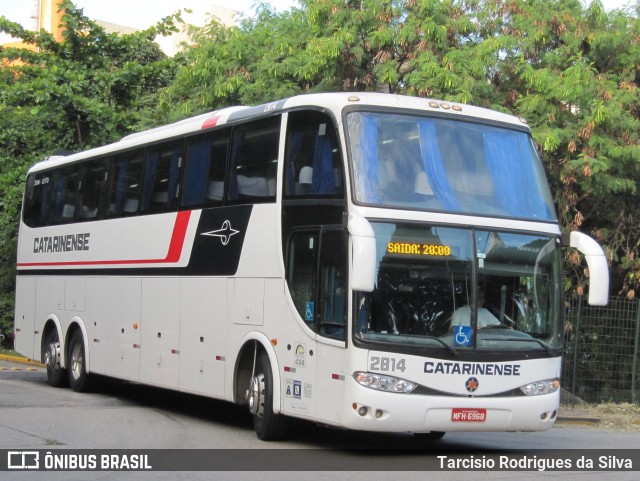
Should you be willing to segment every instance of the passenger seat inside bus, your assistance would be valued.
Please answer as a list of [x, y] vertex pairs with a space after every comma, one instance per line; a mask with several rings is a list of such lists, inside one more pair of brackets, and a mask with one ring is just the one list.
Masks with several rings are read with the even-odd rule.
[[242, 175], [237, 175], [238, 196], [239, 195], [241, 199], [243, 196], [248, 197], [265, 197], [269, 195], [269, 186], [266, 178], [262, 177], [249, 177]]
[[73, 219], [74, 216], [75, 206], [71, 204], [64, 204], [62, 211], [62, 219], [66, 220], [71, 219]]
[[209, 181], [207, 189], [206, 198], [208, 200], [222, 200], [224, 192], [224, 181]]
[[130, 199], [126, 199], [123, 208], [123, 212], [128, 213], [134, 213], [137, 211], [138, 207], [138, 200], [133, 198], [128, 198]]
[[309, 166], [305, 166], [301, 168], [296, 189], [296, 194], [305, 195], [311, 194], [312, 188], [313, 168]]

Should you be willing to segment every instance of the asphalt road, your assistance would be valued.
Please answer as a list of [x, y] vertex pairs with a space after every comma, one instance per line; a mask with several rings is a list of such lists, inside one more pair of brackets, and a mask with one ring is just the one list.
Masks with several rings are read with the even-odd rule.
[[[92, 449], [97, 450], [120, 449], [209, 449], [246, 450], [246, 458], [239, 456], [235, 472], [185, 472], [121, 473], [107, 472], [91, 473], [91, 479], [210, 479], [253, 479], [258, 475], [263, 480], [354, 479], [533, 479], [541, 476], [566, 477], [571, 480], [640, 480], [640, 471], [598, 472], [481, 471], [477, 469], [415, 473], [404, 470], [425, 457], [463, 452], [477, 459], [491, 453], [512, 453], [516, 450], [563, 449], [616, 450], [640, 447], [640, 434], [598, 430], [559, 422], [552, 430], [542, 433], [449, 433], [441, 441], [433, 443], [422, 441], [409, 434], [381, 434], [336, 430], [304, 422], [293, 422], [286, 442], [264, 443], [256, 439], [247, 410], [227, 403], [135, 384], [106, 380], [94, 392], [81, 394], [67, 389], [51, 388], [46, 381], [46, 374], [42, 368], [0, 361], [0, 449], [16, 450], [41, 449]], [[272, 450], [274, 460], [290, 457], [297, 472], [246, 471], [247, 466], [265, 459], [265, 449]], [[2, 472], [2, 479], [86, 479], [88, 473], [49, 472], [45, 473]], [[305, 471], [304, 459], [309, 449], [332, 449], [324, 472]], [[349, 454], [358, 471], [334, 471], [344, 466], [346, 450], [365, 450]], [[302, 460], [298, 468], [295, 459]]]

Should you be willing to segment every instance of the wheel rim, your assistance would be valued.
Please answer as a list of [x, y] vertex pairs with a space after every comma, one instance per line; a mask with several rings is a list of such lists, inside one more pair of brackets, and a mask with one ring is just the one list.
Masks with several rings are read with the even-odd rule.
[[263, 373], [258, 373], [252, 380], [248, 400], [250, 412], [254, 415], [261, 417], [264, 415], [265, 381]]
[[59, 366], [60, 352], [60, 344], [57, 340], [53, 340], [48, 343], [48, 348], [45, 352], [45, 364], [47, 367], [47, 369], [52, 371]]
[[74, 379], [79, 379], [82, 373], [83, 359], [82, 347], [80, 343], [75, 343], [72, 350], [71, 357], [71, 364], [70, 368]]

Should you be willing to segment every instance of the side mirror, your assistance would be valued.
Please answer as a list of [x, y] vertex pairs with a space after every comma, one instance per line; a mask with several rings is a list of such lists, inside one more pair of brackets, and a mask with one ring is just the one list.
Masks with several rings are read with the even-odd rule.
[[607, 260], [603, 250], [597, 242], [586, 234], [576, 231], [574, 231], [569, 234], [568, 244], [566, 241], [566, 235], [563, 235], [563, 245], [575, 248], [584, 255], [589, 269], [589, 294], [588, 303], [592, 305], [607, 305], [609, 294], [609, 274]]
[[351, 260], [350, 285], [352, 290], [371, 292], [375, 288], [376, 268], [376, 243], [375, 234], [369, 222], [362, 216], [356, 213], [350, 213], [348, 219], [347, 227], [351, 238], [351, 249], [352, 255]]

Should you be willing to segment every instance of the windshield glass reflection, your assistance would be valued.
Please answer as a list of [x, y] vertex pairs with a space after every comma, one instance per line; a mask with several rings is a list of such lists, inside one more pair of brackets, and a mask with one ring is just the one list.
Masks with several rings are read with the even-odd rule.
[[444, 344], [455, 349], [494, 349], [547, 350], [561, 347], [560, 290], [560, 247], [556, 239], [542, 236], [395, 223], [374, 223], [378, 256], [378, 264], [376, 286], [373, 292], [358, 294], [356, 335], [360, 340], [440, 347]]
[[542, 166], [529, 135], [524, 132], [469, 122], [387, 113], [352, 112], [347, 117], [347, 122], [356, 202], [383, 206], [550, 221], [556, 219], [553, 202]]

